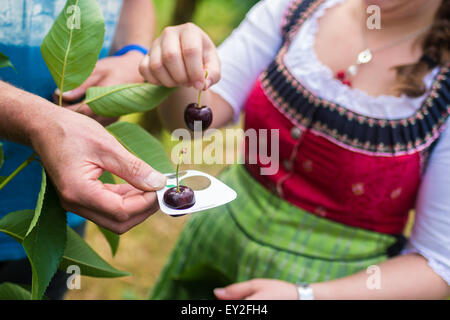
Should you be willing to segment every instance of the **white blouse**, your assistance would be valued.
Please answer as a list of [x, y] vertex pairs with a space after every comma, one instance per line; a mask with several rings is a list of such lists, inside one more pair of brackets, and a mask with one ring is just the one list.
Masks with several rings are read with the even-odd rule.
[[[262, 0], [249, 12], [245, 20], [219, 48], [219, 54], [222, 64], [222, 79], [212, 89], [232, 106], [238, 119], [248, 95], [262, 71], [273, 61], [282, 45], [281, 26], [285, 12], [291, 0]], [[419, 109], [426, 95], [417, 98], [386, 96], [373, 97], [358, 89], [350, 88], [334, 78], [331, 70], [319, 61], [314, 49], [315, 38], [318, 28], [318, 20], [328, 8], [341, 3], [346, 0], [326, 0], [302, 26], [292, 43], [285, 57], [285, 63], [293, 75], [309, 90], [320, 97], [344, 106], [352, 111], [376, 118], [397, 119], [411, 116]], [[445, 129], [432, 153], [420, 187], [416, 207], [416, 218], [411, 237], [404, 253], [416, 252], [425, 257], [433, 270], [450, 285], [450, 129]], [[425, 84], [430, 88], [434, 77], [440, 71], [437, 67], [425, 77]]]

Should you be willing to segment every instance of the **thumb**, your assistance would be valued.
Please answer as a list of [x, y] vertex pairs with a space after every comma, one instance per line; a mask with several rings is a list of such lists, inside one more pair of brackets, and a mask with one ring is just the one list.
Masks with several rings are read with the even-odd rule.
[[[85, 82], [78, 87], [70, 91], [63, 92], [62, 95], [64, 101], [71, 102], [79, 100], [86, 94], [87, 89], [93, 86], [97, 86], [95, 85], [101, 80], [101, 76], [98, 74], [92, 74]], [[55, 95], [58, 96], [61, 94], [61, 91], [58, 89], [55, 90]]]
[[223, 300], [238, 300], [243, 299], [249, 296], [255, 292], [255, 290], [250, 280], [246, 282], [244, 282], [231, 285], [225, 288], [218, 288], [214, 290], [214, 293], [218, 299]]
[[149, 165], [129, 152], [121, 146], [124, 150], [114, 157], [107, 156], [109, 157], [107, 159], [103, 159], [104, 167], [103, 169], [108, 171], [116, 175], [135, 187], [143, 191], [154, 191], [159, 190], [165, 187], [167, 180], [166, 176], [158, 172]]

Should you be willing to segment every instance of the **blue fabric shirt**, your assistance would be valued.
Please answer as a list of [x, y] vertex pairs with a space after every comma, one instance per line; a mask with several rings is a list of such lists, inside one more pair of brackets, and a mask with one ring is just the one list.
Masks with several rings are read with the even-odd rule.
[[[64, 6], [66, 0], [5, 0], [0, 7], [0, 51], [9, 57], [16, 69], [17, 73], [10, 68], [0, 69], [0, 79], [39, 96], [49, 99], [56, 88], [55, 84], [40, 53], [40, 44]], [[40, 188], [42, 168], [39, 163], [33, 162], [0, 191], [0, 218], [8, 213], [28, 209], [34, 210]], [[0, 169], [0, 176], [7, 176], [11, 173], [34, 152], [31, 148], [3, 140], [0, 141], [3, 145], [5, 160], [4, 164]], [[102, 9], [106, 25], [105, 44], [100, 57], [106, 56], [112, 41], [122, 2], [121, 0], [103, 0], [98, 2]], [[21, 259], [27, 257], [21, 245], [0, 231], [0, 261]], [[72, 213], [68, 213], [68, 224], [73, 227], [80, 225], [84, 219]]]

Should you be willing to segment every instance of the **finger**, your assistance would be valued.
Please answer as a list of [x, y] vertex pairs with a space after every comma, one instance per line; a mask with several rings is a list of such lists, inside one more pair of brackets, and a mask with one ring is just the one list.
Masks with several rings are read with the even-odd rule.
[[74, 208], [82, 207], [90, 211], [95, 212], [111, 220], [118, 222], [126, 222], [132, 217], [146, 212], [153, 211], [157, 206], [157, 200], [155, 192], [146, 192], [122, 194], [112, 191], [110, 186], [103, 185], [100, 181], [96, 180], [83, 183], [83, 190], [74, 186], [72, 194], [64, 193], [61, 195], [63, 200], [70, 210]]
[[266, 294], [265, 294], [261, 292], [257, 293], [255, 293], [245, 298], [245, 300], [272, 300], [274, 299], [269, 299]]
[[[62, 95], [63, 100], [68, 102], [75, 101], [76, 101], [82, 98], [86, 93], [87, 89], [91, 87], [96, 86], [96, 84], [102, 80], [103, 77], [104, 76], [98, 73], [93, 73], [83, 84], [76, 88], [70, 91], [64, 92]], [[61, 93], [59, 89], [55, 89], [55, 95], [59, 97]]]
[[156, 85], [162, 85], [160, 81], [155, 77], [153, 75], [150, 69], [150, 56], [148, 55], [146, 55], [140, 64], [139, 69], [140, 74], [142, 75], [147, 82]]
[[101, 159], [103, 163], [103, 169], [108, 171], [116, 175], [140, 190], [145, 191], [155, 191], [163, 188], [166, 184], [167, 178], [149, 165], [129, 152], [121, 145], [118, 143], [113, 148], [112, 152], [108, 152], [102, 155]]
[[109, 190], [118, 194], [122, 195], [126, 195], [127, 193], [135, 190], [136, 191], [142, 193], [142, 191], [137, 189], [131, 185], [129, 184], [104, 184], [104, 187]]
[[162, 50], [159, 45], [154, 48], [152, 48], [149, 65], [150, 66], [150, 70], [153, 76], [163, 85], [167, 87], [176, 87], [176, 83], [174, 79], [170, 75], [166, 68], [162, 59]]
[[188, 85], [189, 81], [186, 71], [181, 51], [181, 46], [180, 42], [179, 33], [169, 32], [161, 39], [162, 57], [163, 62], [171, 77], [176, 81], [178, 85]]
[[104, 188], [122, 196], [125, 198], [129, 198], [136, 195], [143, 195], [148, 192], [143, 191], [136, 188], [129, 184], [103, 184]]
[[223, 300], [238, 300], [243, 299], [251, 295], [255, 292], [255, 289], [251, 281], [247, 281], [245, 282], [239, 283], [231, 285], [225, 288], [219, 288], [214, 290], [214, 293], [218, 299]]
[[[59, 104], [59, 91], [60, 93], [59, 89], [56, 89], [54, 93], [52, 95], [52, 99], [53, 103], [60, 105]], [[62, 102], [61, 106], [64, 107], [70, 106], [71, 104], [62, 100]]]
[[205, 68], [208, 72], [208, 76], [205, 82], [205, 90], [211, 86], [219, 81], [221, 76], [221, 70], [220, 61], [215, 46], [209, 38], [205, 38], [203, 41], [203, 61]]
[[88, 105], [80, 103], [76, 104], [74, 104], [66, 106], [66, 108], [75, 112], [83, 114], [90, 116], [92, 113], [90, 108]]
[[69, 210], [89, 220], [102, 227], [118, 234], [122, 234], [128, 231], [134, 227], [140, 224], [157, 211], [157, 208], [130, 218], [130, 219], [124, 222], [118, 222], [99, 213], [82, 207]]
[[[107, 118], [99, 116], [96, 115], [88, 105], [79, 103], [81, 104], [79, 104], [71, 105], [67, 107], [66, 108], [78, 113], [89, 117], [99, 122], [103, 125], [106, 125], [114, 122], [117, 120], [114, 118]], [[110, 122], [105, 124], [105, 119], [111, 119], [111, 121]]]
[[[106, 126], [115, 122], [120, 118], [116, 117], [106, 117], [100, 116], [94, 113], [94, 112], [88, 105], [79, 103], [81, 104], [77, 104], [71, 105], [67, 107], [66, 108], [89, 117], [95, 120], [104, 126]], [[98, 84], [98, 86], [108, 86], [103, 82]]]
[[185, 66], [190, 83], [198, 90], [204, 89], [205, 75], [205, 69], [204, 69], [202, 53], [203, 47], [202, 40], [199, 34], [198, 30], [194, 29], [196, 27], [191, 27], [182, 31], [180, 38], [181, 44], [181, 48], [183, 56]]

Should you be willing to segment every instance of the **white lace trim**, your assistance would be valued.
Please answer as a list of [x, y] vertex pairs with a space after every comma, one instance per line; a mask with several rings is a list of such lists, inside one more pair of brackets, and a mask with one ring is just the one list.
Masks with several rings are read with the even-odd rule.
[[[333, 74], [330, 68], [323, 64], [318, 58], [315, 51], [315, 39], [318, 28], [318, 19], [323, 16], [327, 9], [344, 2], [346, 0], [328, 0], [323, 3], [310, 18], [305, 21], [291, 45], [285, 57], [285, 61], [286, 66], [290, 71], [305, 87], [316, 95], [335, 103], [339, 104], [352, 111], [371, 117], [390, 119], [406, 118], [414, 114], [421, 106], [427, 94], [416, 98], [411, 98], [405, 95], [399, 97], [393, 96], [382, 95], [374, 97], [359, 89], [349, 87], [343, 84], [339, 80], [334, 78]], [[436, 68], [426, 76], [424, 81], [428, 89], [430, 89], [434, 78], [440, 70]]]

